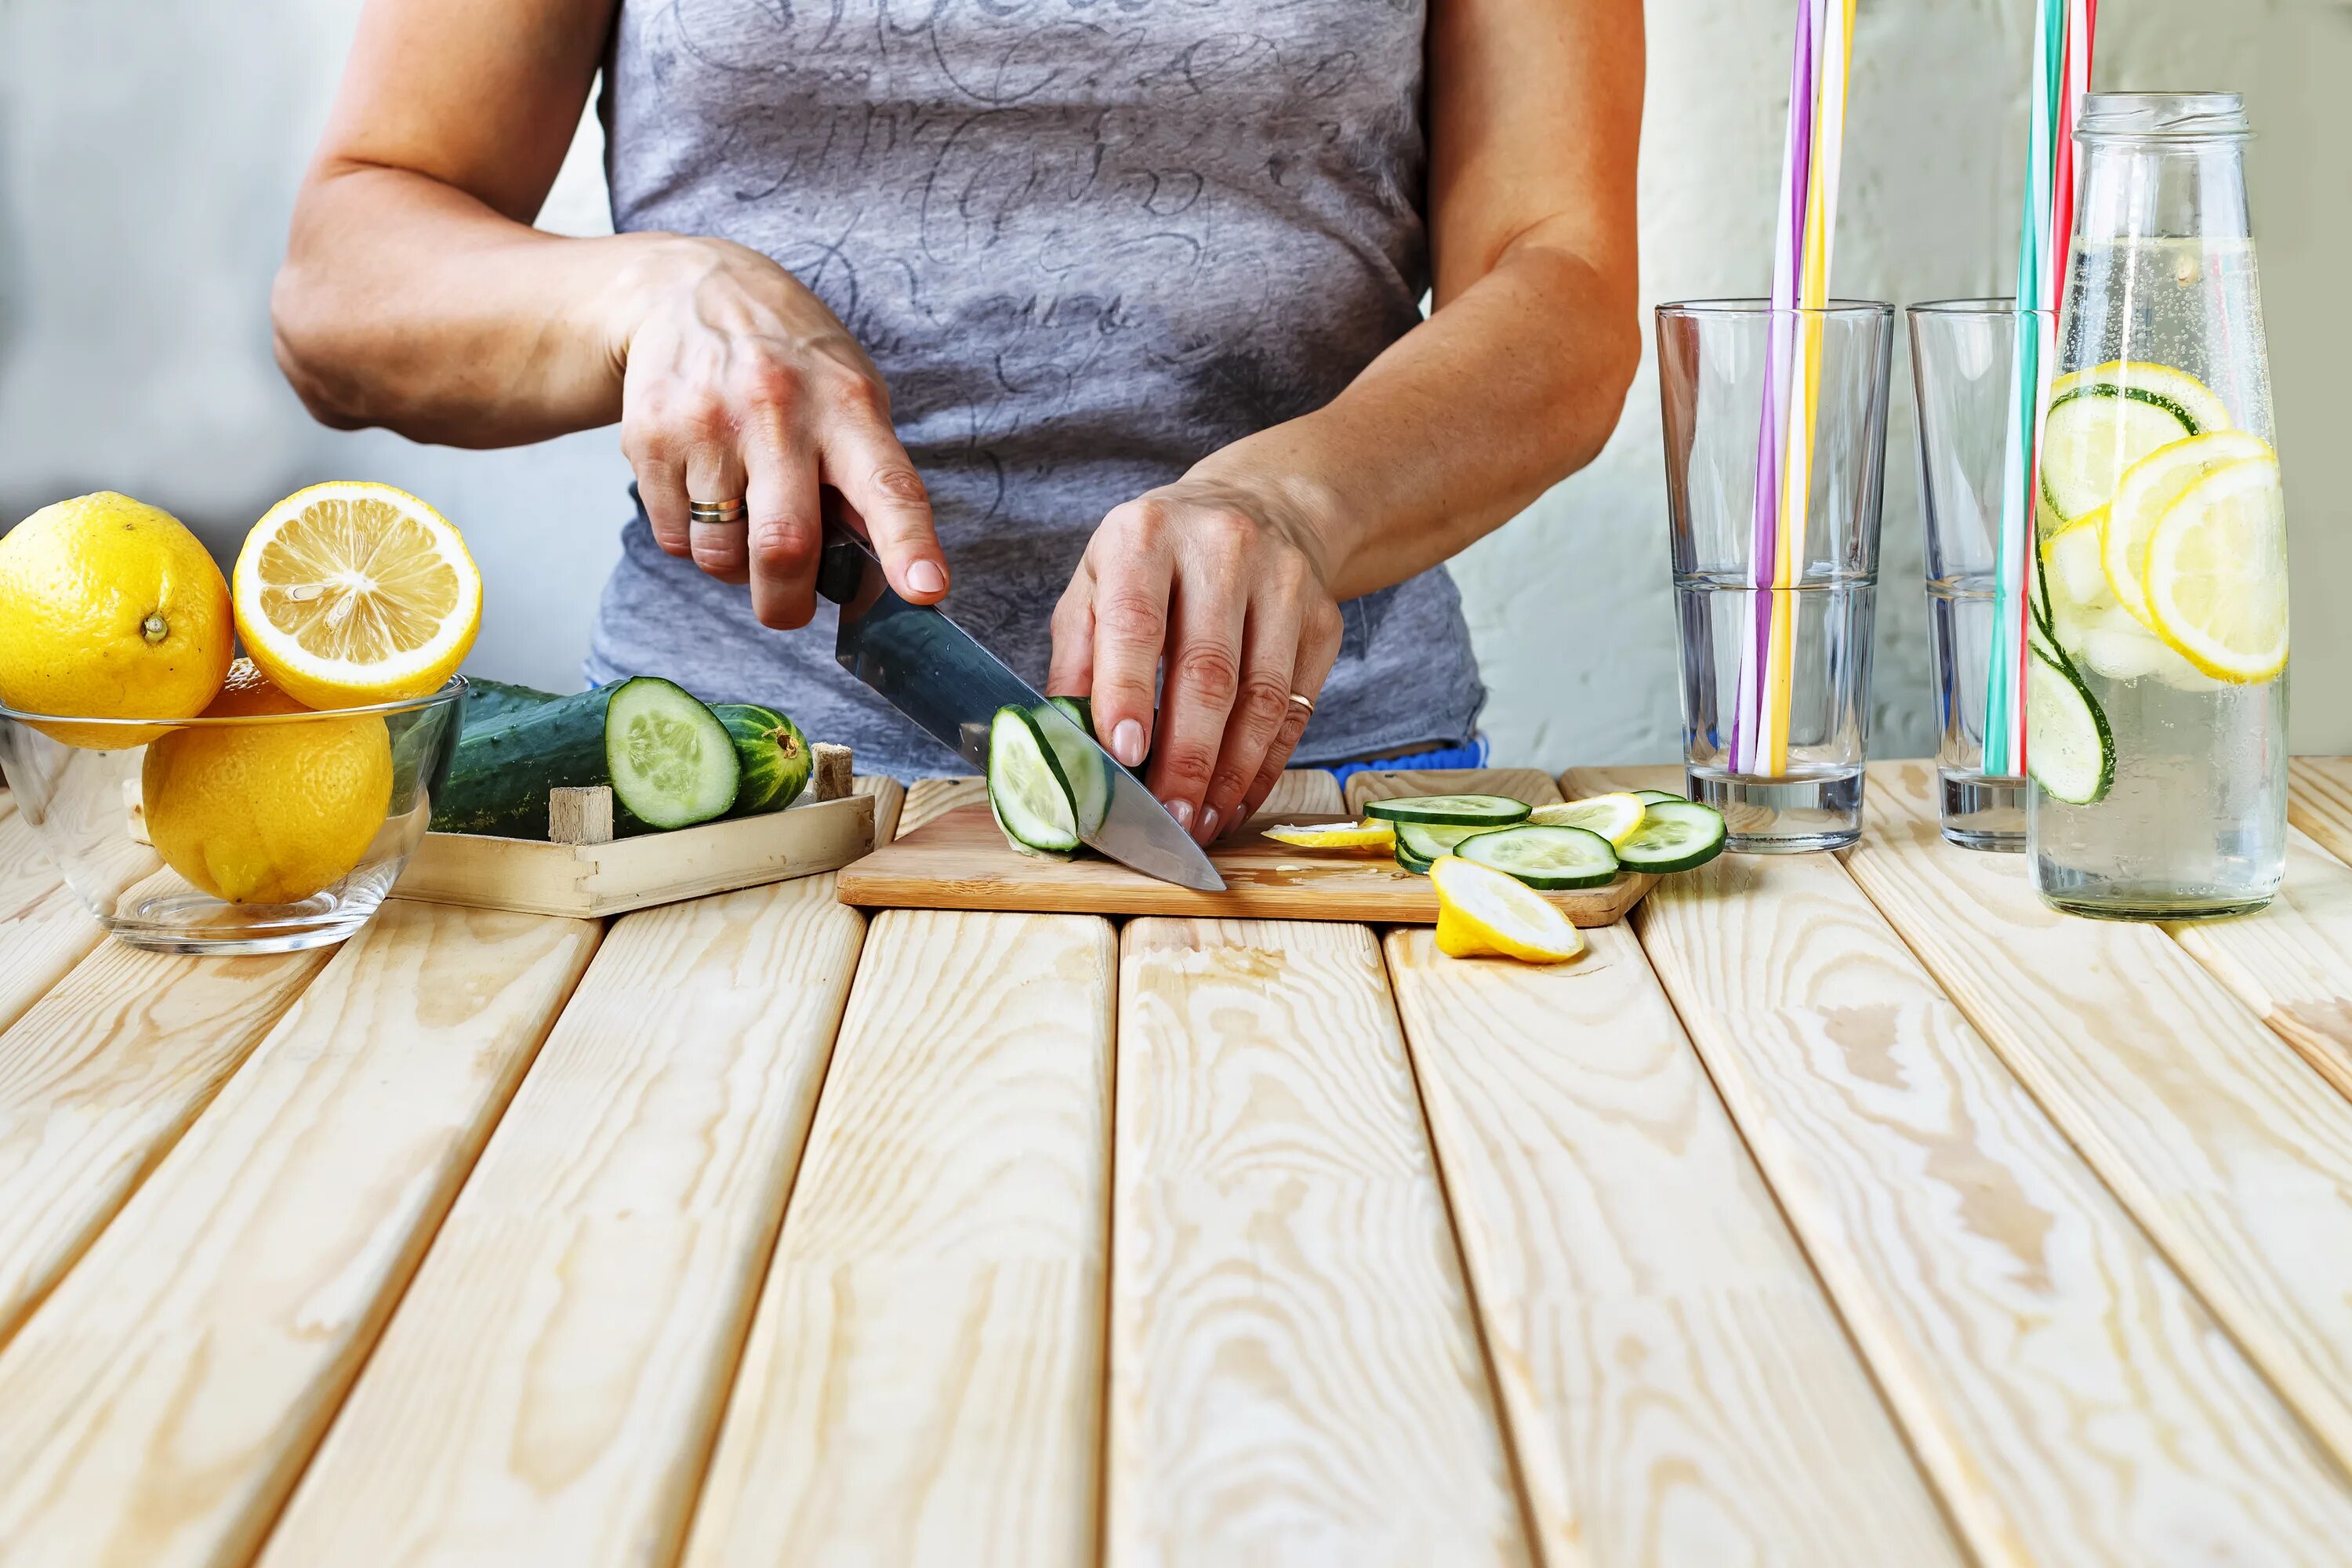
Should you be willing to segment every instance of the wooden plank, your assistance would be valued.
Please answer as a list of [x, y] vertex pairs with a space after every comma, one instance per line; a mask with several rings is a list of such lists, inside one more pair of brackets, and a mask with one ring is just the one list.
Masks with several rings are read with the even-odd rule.
[[1251, 821], [1263, 824], [1280, 824], [1306, 815], [1344, 815], [1348, 808], [1335, 774], [1325, 769], [1296, 768], [1284, 772]]
[[265, 957], [201, 958], [152, 953], [110, 942], [85, 959], [0, 1037], [0, 1346], [65, 1273], [328, 960], [327, 951]]
[[908, 786], [898, 826], [899, 834], [908, 833], [951, 810], [972, 805], [985, 805], [988, 798], [985, 779], [977, 777], [920, 779]]
[[853, 780], [852, 793], [875, 800], [875, 841], [877, 845], [887, 844], [900, 830], [900, 819], [907, 794], [905, 786], [893, 778], [882, 775], [859, 775]]
[[278, 1508], [595, 942], [593, 926], [393, 902], [337, 955], [7, 1349], [0, 1367], [0, 1561], [14, 1564], [135, 1563], [146, 1568], [244, 1563]]
[[264, 1563], [299, 1567], [446, 1560], [572, 1567], [669, 1559], [683, 1531], [781, 1216], [857, 956], [864, 922], [817, 878], [645, 911], [617, 921], [534, 1064], [271, 1541]]
[[1391, 932], [1385, 952], [1543, 1554], [1559, 1568], [1664, 1563], [1957, 1564], [1962, 1560], [1870, 1378], [1726, 1112], [1631, 932], [1618, 928], [1594, 932], [1585, 959], [1557, 967], [1459, 962], [1440, 956], [1428, 931]]
[[2167, 928], [2179, 942], [2342, 1093], [2352, 1098], [2352, 870], [2299, 831], [2290, 830], [2285, 881], [2273, 902], [2263, 911], [2232, 920], [2174, 924]]
[[[1430, 924], [1436, 920], [1436, 900], [1427, 878], [1406, 872], [1385, 856], [1301, 850], [1254, 833], [1222, 839], [1209, 853], [1227, 885], [1223, 892], [1202, 892], [1158, 880], [1102, 858], [1087, 856], [1064, 864], [1023, 855], [1007, 847], [984, 804], [952, 808], [841, 872], [839, 887], [844, 900], [867, 907], [1115, 914], [1185, 914], [1196, 917], [1333, 920]], [[1606, 887], [1546, 895], [1580, 927], [1613, 923], [1639, 900], [1654, 879], [1626, 873]]]
[[1152, 921], [1133, 921], [1122, 934], [1106, 1562], [1114, 1567], [1235, 1563], [1346, 1565], [1518, 1563], [1530, 1560], [1517, 1498], [1399, 1026], [1372, 935], [1359, 925]]
[[2158, 927], [2063, 917], [2040, 903], [2014, 858], [1959, 851], [1940, 840], [1929, 763], [1874, 765], [1864, 835], [1846, 866], [1915, 952], [2271, 1381], [2341, 1460], [2352, 1461], [2352, 1102], [2336, 1094]]
[[1346, 810], [1360, 816], [1365, 805], [1373, 800], [1436, 794], [1479, 793], [1504, 795], [1535, 805], [1553, 803], [1562, 798], [1551, 775], [1532, 768], [1492, 768], [1473, 770], [1365, 771], [1350, 775], [1345, 789]]
[[1831, 858], [1733, 856], [1668, 883], [1639, 924], [1641, 936], [1714, 1078], [1979, 1563], [2320, 1562], [2352, 1527], [2352, 1492], [2188, 1288]]
[[1106, 1258], [1113, 936], [1107, 922], [1088, 918], [892, 912], [875, 922], [685, 1556], [687, 1565], [785, 1563], [1055, 1568], [1091, 1563], [1095, 1545]]
[[8, 796], [0, 799], [0, 1030], [9, 1026], [103, 940], [104, 930], [64, 884], [57, 869]]
[[396, 885], [402, 898], [562, 917], [601, 918], [732, 889], [814, 875], [837, 868], [870, 850], [877, 840], [870, 797], [855, 795], [773, 813], [602, 843], [572, 844], [455, 834], [428, 834]]
[[2341, 861], [2352, 863], [2352, 759], [2300, 757], [2290, 760], [2289, 815], [2292, 825], [2305, 832]]

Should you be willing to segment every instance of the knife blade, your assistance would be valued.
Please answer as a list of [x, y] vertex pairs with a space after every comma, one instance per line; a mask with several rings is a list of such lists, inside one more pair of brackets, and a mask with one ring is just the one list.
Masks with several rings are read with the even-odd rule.
[[846, 522], [847, 503], [828, 488], [817, 592], [839, 607], [836, 660], [903, 715], [986, 773], [991, 723], [999, 708], [1016, 704], [1031, 711], [1043, 726], [1059, 724], [1077, 742], [1098, 751], [1112, 790], [1108, 810], [1083, 841], [1115, 860], [1156, 879], [1202, 891], [1223, 891], [1224, 883], [1205, 854], [1136, 776], [941, 610], [908, 602], [893, 591], [870, 545]]

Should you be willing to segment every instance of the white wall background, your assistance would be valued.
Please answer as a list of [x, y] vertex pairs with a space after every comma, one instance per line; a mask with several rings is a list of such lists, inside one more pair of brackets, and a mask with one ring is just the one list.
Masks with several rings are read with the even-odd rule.
[[[383, 433], [337, 434], [312, 426], [271, 364], [266, 303], [295, 183], [325, 113], [360, 0], [0, 0], [0, 527], [60, 496], [116, 488], [174, 510], [226, 552], [271, 500], [321, 478], [378, 478], [425, 495], [463, 527], [484, 568], [489, 596], [477, 672], [572, 687], [592, 605], [615, 551], [626, 473], [609, 430], [497, 454], [423, 448]], [[2352, 235], [2352, 0], [2106, 0], [2100, 87], [2242, 87], [2261, 133], [2251, 158], [2294, 548], [2295, 743], [2305, 751], [2352, 752], [2352, 619], [2336, 612], [2336, 585], [2352, 581], [2352, 324], [2342, 283]], [[1549, 765], [1671, 758], [1679, 735], [1654, 380], [1647, 368], [1603, 457], [1456, 564], [1494, 700], [1486, 719], [1500, 759]], [[2011, 264], [2031, 7], [2026, 0], [1861, 0], [1836, 281], [1838, 291], [1899, 301], [2004, 290]], [[1654, 0], [1643, 181], [1645, 300], [1755, 291], [1761, 286], [1777, 174], [1791, 0]], [[1874, 753], [1921, 754], [1933, 749], [1906, 360], [1898, 348], [1889, 449]], [[604, 226], [593, 124], [586, 126], [541, 223], [574, 234]]]

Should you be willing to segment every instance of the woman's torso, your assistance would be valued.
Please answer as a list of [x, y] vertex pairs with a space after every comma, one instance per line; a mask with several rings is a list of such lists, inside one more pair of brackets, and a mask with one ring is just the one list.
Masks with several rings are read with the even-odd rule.
[[[932, 0], [927, 6], [878, 0], [623, 0], [603, 102], [615, 228], [719, 235], [769, 254], [823, 298], [874, 358], [890, 386], [898, 434], [929, 488], [955, 583], [947, 609], [1028, 678], [1045, 676], [1050, 613], [1101, 516], [1240, 437], [1323, 405], [1415, 321], [1426, 280], [1420, 0]], [[632, 522], [595, 630], [590, 675], [666, 674], [710, 698], [780, 701], [814, 735], [856, 743], [865, 767], [911, 776], [961, 766], [833, 663], [831, 611], [797, 634], [759, 627], [744, 594], [658, 552], [640, 520]], [[1483, 697], [1453, 585], [1441, 570], [1346, 605], [1344, 647], [1298, 756], [1328, 760], [1467, 739]]]

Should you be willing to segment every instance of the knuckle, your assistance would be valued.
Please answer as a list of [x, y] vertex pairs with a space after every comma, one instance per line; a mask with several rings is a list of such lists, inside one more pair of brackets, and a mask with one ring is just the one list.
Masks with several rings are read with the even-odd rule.
[[1115, 589], [1108, 592], [1093, 606], [1095, 616], [1107, 634], [1116, 639], [1157, 643], [1165, 628], [1165, 607], [1157, 596], [1136, 589]]
[[1187, 794], [1198, 794], [1204, 791], [1213, 770], [1214, 757], [1206, 746], [1190, 742], [1181, 742], [1170, 748], [1162, 764], [1168, 780]]
[[871, 419], [887, 418], [889, 399], [884, 387], [873, 378], [854, 373], [845, 373], [830, 378], [824, 392], [828, 402], [836, 409], [845, 414]]
[[772, 571], [795, 571], [806, 565], [814, 554], [814, 542], [808, 531], [787, 520], [772, 520], [754, 526], [750, 534], [750, 547], [753, 557], [763, 568]]
[[1236, 700], [1236, 712], [1251, 726], [1268, 731], [1277, 728], [1285, 716], [1295, 706], [1290, 703], [1288, 684], [1267, 672], [1258, 672], [1244, 682]]
[[892, 500], [908, 505], [927, 506], [929, 500], [927, 489], [921, 478], [912, 468], [899, 464], [890, 464], [875, 470], [870, 482], [877, 491]]
[[1221, 704], [1230, 704], [1235, 693], [1239, 678], [1235, 658], [1231, 650], [1213, 643], [1189, 646], [1181, 652], [1176, 663], [1176, 675], [1180, 685]]
[[1171, 510], [1165, 501], [1153, 498], [1142, 498], [1116, 508], [1110, 516], [1113, 522], [1139, 546], [1152, 548], [1164, 542], [1171, 525]]

